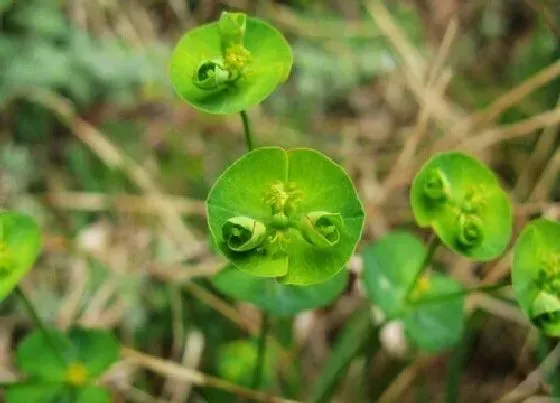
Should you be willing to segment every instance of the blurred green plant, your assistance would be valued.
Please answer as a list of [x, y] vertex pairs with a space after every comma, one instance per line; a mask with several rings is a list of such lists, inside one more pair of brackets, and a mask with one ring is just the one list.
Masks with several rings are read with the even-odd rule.
[[55, 402], [94, 403], [110, 403], [111, 399], [108, 391], [97, 385], [97, 379], [119, 358], [119, 343], [112, 334], [105, 331], [75, 328], [66, 333], [50, 330], [46, 333], [39, 331], [28, 335], [18, 346], [16, 354], [16, 362], [18, 369], [24, 373], [27, 379], [23, 381], [8, 385], [6, 392], [6, 403], [27, 402], [32, 403]]

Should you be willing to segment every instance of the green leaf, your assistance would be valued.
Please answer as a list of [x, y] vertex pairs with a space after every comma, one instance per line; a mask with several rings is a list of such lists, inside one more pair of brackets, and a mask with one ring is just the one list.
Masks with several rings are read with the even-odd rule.
[[[239, 340], [222, 345], [219, 350], [218, 373], [220, 377], [237, 384], [249, 387], [252, 383], [255, 367], [257, 360], [257, 343], [247, 340]], [[259, 387], [271, 384], [274, 379], [275, 363], [277, 360], [277, 351], [271, 344], [266, 350], [262, 383]]]
[[454, 296], [444, 300], [440, 300], [428, 303], [422, 303], [422, 299], [426, 299], [446, 295], [452, 295], [461, 291], [463, 287], [449, 276], [434, 275], [429, 278], [429, 285], [416, 302], [411, 302], [410, 306], [403, 318], [406, 333], [410, 340], [421, 349], [428, 352], [438, 352], [458, 343], [462, 337], [464, 326], [463, 308], [464, 302], [464, 296]]
[[455, 152], [437, 154], [422, 167], [413, 181], [410, 198], [416, 220], [421, 227], [432, 227], [444, 244], [452, 250], [470, 259], [484, 261], [496, 258], [503, 252], [509, 241], [512, 229], [512, 217], [511, 206], [507, 194], [502, 190], [496, 177], [487, 167], [471, 156]]
[[371, 313], [369, 307], [367, 307], [356, 312], [345, 325], [338, 336], [335, 342], [329, 359], [324, 363], [318, 376], [311, 389], [311, 397], [307, 401], [318, 403], [327, 403], [333, 401], [332, 397], [337, 384], [342, 380], [347, 369], [352, 360], [357, 356], [367, 343], [374, 343], [371, 353], [379, 347], [377, 335], [378, 329], [372, 325]]
[[528, 316], [534, 325], [540, 328], [547, 334], [553, 336], [560, 336], [560, 245], [558, 241], [560, 234], [560, 223], [544, 219], [538, 219], [531, 222], [524, 228], [515, 244], [512, 268], [512, 286], [519, 305]]
[[436, 352], [445, 349], [459, 341], [463, 330], [463, 309], [464, 297], [455, 295], [449, 299], [427, 302], [430, 298], [453, 294], [461, 291], [461, 285], [449, 277], [438, 275], [425, 275], [414, 283], [423, 267], [427, 252], [422, 242], [415, 235], [402, 231], [395, 231], [386, 235], [363, 251], [363, 270], [362, 277], [367, 297], [380, 307], [388, 319], [399, 319], [403, 321], [408, 338], [419, 348], [428, 352]]
[[91, 386], [86, 387], [78, 389], [76, 403], [111, 403], [111, 396], [107, 390], [99, 387]]
[[120, 347], [118, 341], [112, 333], [103, 330], [85, 329], [76, 328], [69, 331], [68, 338], [74, 347], [75, 353], [74, 360], [81, 363], [86, 367], [89, 378], [96, 378], [106, 371], [113, 364], [119, 359], [119, 351]]
[[64, 390], [65, 388], [63, 384], [45, 384], [33, 382], [13, 384], [7, 387], [4, 393], [6, 403], [19, 403], [23, 402], [28, 403], [62, 403], [69, 401], [63, 396], [66, 394]]
[[[222, 253], [238, 268], [252, 275], [263, 277], [275, 277], [284, 284], [309, 285], [320, 283], [332, 277], [342, 269], [351, 256], [361, 235], [364, 222], [363, 208], [353, 184], [343, 168], [324, 155], [309, 149], [298, 149], [286, 150], [276, 147], [263, 147], [248, 153], [233, 164], [218, 178], [208, 197], [207, 203], [209, 228]], [[223, 225], [237, 217], [246, 217], [264, 224], [266, 231], [266, 240], [252, 243], [253, 249], [238, 251], [228, 246], [228, 239], [224, 238]], [[310, 233], [312, 226], [317, 233], [311, 237]], [[338, 232], [332, 237], [332, 231]]]
[[72, 346], [66, 335], [57, 330], [48, 330], [49, 339], [51, 343], [44, 338], [43, 332], [37, 331], [29, 335], [18, 345], [16, 353], [16, 361], [17, 367], [31, 377], [40, 379], [44, 381], [59, 382], [65, 382], [67, 374], [66, 368], [52, 349], [51, 344], [59, 351], [62, 356], [66, 359], [72, 358]]
[[[110, 333], [101, 330], [79, 329], [71, 329], [67, 334], [54, 330], [48, 330], [49, 340], [45, 340], [43, 334], [39, 331], [33, 333], [27, 337], [19, 344], [16, 354], [16, 360], [18, 368], [30, 376], [46, 381], [59, 382], [68, 382], [80, 385], [95, 379], [105, 371], [118, 359], [119, 345], [115, 337]], [[51, 344], [55, 346], [67, 364], [62, 364], [56, 354], [52, 351]]]
[[340, 295], [345, 288], [348, 280], [348, 272], [342, 271], [321, 284], [306, 286], [296, 286], [283, 284], [274, 279], [253, 276], [232, 266], [228, 266], [219, 272], [213, 279], [213, 283], [219, 291], [231, 297], [254, 304], [266, 312], [279, 316], [288, 316], [295, 315], [303, 311], [317, 308], [328, 304]]
[[[264, 21], [251, 17], [246, 17], [243, 44], [234, 44], [242, 30], [236, 34], [233, 26], [222, 21], [222, 38], [220, 34], [220, 24], [216, 22], [200, 26], [186, 33], [178, 43], [172, 55], [170, 65], [170, 74], [175, 89], [182, 99], [195, 108], [213, 114], [230, 114], [240, 112], [258, 104], [270, 95], [278, 85], [287, 79], [291, 70], [293, 59], [291, 48], [281, 33]], [[208, 79], [212, 80], [213, 74], [219, 74], [221, 78], [215, 80], [212, 88], [208, 88]], [[200, 68], [208, 68], [208, 62], [213, 62], [212, 70], [201, 71]], [[226, 49], [222, 49], [223, 44], [234, 53], [228, 56]], [[203, 88], [195, 83], [201, 80], [205, 82]], [[223, 70], [231, 72], [226, 78], [223, 74]], [[232, 19], [228, 22], [235, 25]], [[241, 60], [241, 65], [235, 64]]]
[[111, 399], [109, 393], [104, 389], [93, 386], [89, 386], [82, 388], [73, 388], [60, 383], [44, 383], [33, 381], [13, 384], [7, 387], [5, 394], [6, 403], [19, 403], [23, 402], [28, 403], [110, 403]]
[[41, 248], [41, 234], [39, 228], [32, 218], [23, 214], [11, 212], [0, 212], [0, 301], [11, 292], [21, 279], [31, 268], [37, 258]]

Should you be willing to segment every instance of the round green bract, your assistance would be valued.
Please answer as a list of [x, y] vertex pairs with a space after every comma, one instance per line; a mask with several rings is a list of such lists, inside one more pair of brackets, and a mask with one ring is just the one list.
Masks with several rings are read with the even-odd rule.
[[[446, 246], [457, 253], [474, 260], [484, 261], [493, 259], [502, 254], [510, 239], [512, 228], [512, 210], [508, 196], [503, 190], [493, 172], [475, 158], [456, 152], [437, 154], [423, 166], [414, 179], [410, 195], [411, 204], [416, 220], [420, 227], [431, 227]], [[435, 173], [441, 174], [446, 179], [448, 191], [447, 198], [437, 198], [429, 185]], [[461, 237], [461, 225], [469, 226], [483, 234], [480, 241], [471, 243]], [[477, 203], [470, 203], [477, 207], [476, 211], [468, 213], [469, 208], [466, 202], [469, 193], [473, 195]], [[431, 193], [432, 199], [428, 198], [427, 193]]]
[[264, 278], [251, 275], [232, 266], [228, 266], [219, 272], [213, 279], [214, 286], [222, 293], [229, 296], [255, 305], [267, 312], [277, 316], [288, 316], [295, 315], [305, 310], [309, 310], [328, 305], [342, 293], [348, 283], [348, 271], [342, 271], [324, 282], [316, 285], [304, 286], [285, 285], [272, 278]]
[[41, 234], [39, 228], [32, 218], [23, 214], [12, 212], [0, 212], [0, 301], [2, 301], [17, 285], [32, 267], [36, 260], [41, 248]]
[[[551, 315], [560, 313], [560, 223], [545, 219], [538, 219], [531, 222], [524, 228], [516, 242], [513, 250], [512, 279], [512, 286], [519, 305], [534, 324], [538, 326], [547, 334], [553, 336], [560, 336], [560, 318], [552, 318], [548, 321], [539, 323], [535, 321], [535, 308], [542, 310], [542, 306], [538, 306], [543, 297], [548, 297]], [[542, 274], [546, 275], [545, 279]]]
[[424, 263], [427, 251], [423, 243], [414, 235], [404, 231], [395, 231], [386, 235], [363, 251], [363, 267], [362, 278], [367, 297], [381, 309], [389, 320], [403, 320], [407, 337], [420, 349], [429, 352], [441, 351], [455, 344], [460, 340], [464, 328], [463, 314], [464, 296], [454, 296], [441, 301], [421, 302], [424, 299], [453, 294], [462, 290], [461, 285], [451, 278], [440, 275], [428, 276], [428, 288], [412, 298], [407, 298], [409, 291]]
[[266, 22], [253, 17], [247, 17], [244, 46], [250, 53], [251, 59], [244, 77], [224, 87], [213, 90], [202, 90], [193, 83], [193, 76], [203, 61], [222, 59], [218, 23], [214, 22], [197, 27], [185, 34], [179, 42], [173, 52], [170, 65], [171, 78], [175, 89], [182, 99], [195, 108], [213, 114], [233, 114], [247, 109], [260, 103], [274, 91], [276, 87], [287, 79], [290, 73], [293, 60], [292, 50], [282, 34]]
[[[352, 182], [341, 166], [320, 153], [309, 149], [295, 149], [287, 150], [277, 147], [263, 147], [246, 154], [229, 167], [218, 179], [210, 192], [207, 202], [208, 222], [211, 233], [223, 254], [238, 268], [252, 275], [263, 277], [275, 277], [284, 284], [309, 285], [321, 283], [340, 272], [350, 258], [361, 236], [364, 222], [363, 208]], [[278, 234], [279, 238], [274, 238], [274, 246], [254, 249], [237, 253], [228, 248], [221, 236], [223, 225], [234, 217], [247, 217], [264, 223], [270, 235]], [[300, 228], [303, 217], [314, 212], [322, 214], [326, 212], [340, 215], [340, 236], [333, 246], [316, 245], [304, 238]], [[278, 217], [270, 201], [270, 194], [289, 194], [289, 201], [286, 205], [287, 217]]]

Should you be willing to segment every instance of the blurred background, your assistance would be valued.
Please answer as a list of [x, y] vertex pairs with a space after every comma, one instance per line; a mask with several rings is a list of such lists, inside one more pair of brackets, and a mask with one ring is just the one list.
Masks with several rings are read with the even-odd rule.
[[[259, 311], [218, 294], [208, 281], [225, 263], [209, 249], [203, 200], [218, 174], [245, 151], [239, 116], [215, 117], [195, 111], [175, 97], [167, 75], [168, 61], [175, 42], [190, 28], [216, 19], [222, 10], [241, 10], [269, 21], [284, 33], [294, 50], [294, 67], [290, 79], [262, 105], [249, 111], [258, 145], [305, 146], [315, 147], [344, 165], [356, 183], [368, 214], [363, 243], [369, 243], [394, 228], [415, 228], [407, 193], [415, 171], [435, 152], [456, 149], [475, 154], [495, 170], [516, 204], [514, 238], [528, 219], [543, 215], [557, 219], [560, 211], [559, 153], [560, 91], [560, 2], [556, 0], [414, 0], [408, 1], [306, 0], [0, 0], [0, 196], [3, 207], [33, 214], [45, 232], [42, 258], [21, 284], [46, 320], [62, 328], [75, 324], [112, 329], [123, 344], [157, 357], [149, 361], [126, 357], [105, 376], [117, 402], [238, 402], [236, 394], [208, 387], [165, 366], [170, 362], [243, 385], [254, 359], [254, 345], [240, 342], [258, 334]], [[461, 344], [437, 356], [416, 353], [407, 345], [398, 325], [372, 330], [355, 314], [365, 305], [359, 284], [360, 258], [350, 261], [353, 280], [344, 294], [328, 308], [273, 322], [273, 333], [283, 357], [270, 367], [270, 393], [298, 400], [340, 402], [493, 402], [514, 390], [520, 393], [507, 401], [548, 402], [544, 396], [560, 396], [559, 348], [533, 330], [513, 303], [481, 294], [468, 297], [467, 329]], [[30, 321], [12, 297], [0, 304], [0, 380], [14, 379], [13, 350], [18, 341], [31, 329]], [[508, 279], [509, 257], [478, 266], [444, 251], [437, 258], [457, 279], [469, 286]], [[366, 349], [354, 348], [367, 336]]]

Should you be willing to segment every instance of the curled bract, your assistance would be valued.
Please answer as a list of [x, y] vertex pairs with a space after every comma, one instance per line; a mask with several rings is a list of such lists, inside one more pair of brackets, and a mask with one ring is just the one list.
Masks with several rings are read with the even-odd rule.
[[320, 211], [316, 211], [304, 215], [301, 220], [299, 228], [304, 239], [318, 248], [328, 248], [334, 246], [340, 241], [343, 224], [342, 218], [340, 214]]
[[193, 84], [197, 87], [203, 90], [214, 90], [222, 88], [235, 80], [236, 76], [232, 72], [225, 69], [223, 67], [218, 61], [203, 61], [194, 73], [193, 80]]
[[484, 238], [484, 234], [483, 225], [481, 219], [474, 215], [469, 215], [461, 214], [459, 218], [458, 231], [457, 240], [460, 246], [466, 248], [472, 248], [477, 246], [481, 244]]
[[[530, 310], [530, 319], [536, 326], [543, 329], [551, 334], [553, 333], [560, 334], [560, 300], [557, 296], [542, 290], [537, 295]], [[557, 328], [555, 331], [552, 329]]]
[[247, 17], [245, 13], [238, 13], [222, 12], [218, 24], [218, 28], [222, 52], [224, 55], [230, 47], [236, 45], [243, 45], [244, 36], [246, 31]]
[[449, 181], [444, 172], [441, 169], [437, 168], [428, 172], [424, 184], [423, 191], [425, 196], [430, 200], [436, 202], [444, 202], [449, 199], [451, 190], [451, 186]]
[[261, 222], [248, 217], [235, 217], [227, 220], [222, 226], [222, 237], [228, 248], [233, 251], [238, 252], [245, 252], [256, 248], [261, 245], [266, 238], [266, 226]]

